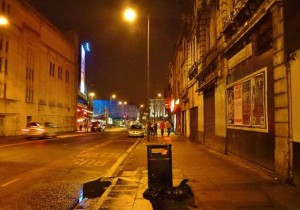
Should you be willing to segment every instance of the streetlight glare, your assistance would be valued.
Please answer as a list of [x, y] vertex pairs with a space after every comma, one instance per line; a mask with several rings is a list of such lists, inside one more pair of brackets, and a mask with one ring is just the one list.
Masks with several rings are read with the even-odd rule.
[[7, 25], [8, 23], [7, 17], [6, 19], [4, 16], [0, 16], [0, 25]]
[[133, 22], [135, 20], [136, 16], [136, 12], [131, 8], [127, 8], [124, 12], [124, 16], [125, 20], [130, 21], [128, 22]]

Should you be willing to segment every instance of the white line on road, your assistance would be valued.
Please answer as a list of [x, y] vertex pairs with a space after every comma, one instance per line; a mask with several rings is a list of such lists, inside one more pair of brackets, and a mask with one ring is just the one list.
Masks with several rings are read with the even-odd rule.
[[[114, 187], [117, 181], [118, 181], [118, 177], [115, 177], [114, 176], [118, 168], [129, 154], [143, 139], [139, 139], [120, 157], [118, 159], [115, 163], [111, 168], [111, 169], [107, 171], [106, 176], [102, 178], [113, 177], [115, 178], [112, 179], [111, 184], [100, 197], [98, 201], [96, 202], [95, 206], [100, 207], [105, 200], [108, 195], [112, 189], [113, 185]], [[77, 204], [77, 207], [73, 208], [76, 209], [84, 204], [84, 203], [88, 201], [86, 200], [83, 201]]]
[[47, 141], [49, 140], [39, 140], [39, 141], [25, 142], [21, 143], [9, 144], [5, 145], [1, 145], [0, 148], [13, 146], [17, 146], [25, 144], [30, 144], [40, 142]]
[[140, 143], [142, 139], [141, 139], [137, 141], [136, 141], [134, 145], [133, 145], [120, 157], [118, 159], [106, 174], [106, 177], [110, 177], [114, 176], [114, 174], [117, 170], [117, 169], [121, 164], [123, 161], [128, 155], [136, 146], [136, 145]]
[[1, 185], [1, 187], [5, 187], [11, 184], [20, 180], [22, 178], [18, 178], [16, 179], [15, 179], [11, 181]]

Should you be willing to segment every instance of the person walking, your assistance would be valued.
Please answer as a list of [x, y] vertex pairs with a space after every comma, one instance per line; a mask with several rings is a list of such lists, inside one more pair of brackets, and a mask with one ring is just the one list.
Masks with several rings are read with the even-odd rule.
[[168, 135], [169, 136], [170, 136], [171, 130], [171, 128], [172, 126], [170, 121], [167, 121], [166, 126], [167, 131]]
[[160, 124], [161, 136], [165, 136], [164, 135], [165, 124], [163, 120], [160, 122]]
[[157, 130], [158, 126], [157, 122], [154, 122], [154, 136], [157, 136]]

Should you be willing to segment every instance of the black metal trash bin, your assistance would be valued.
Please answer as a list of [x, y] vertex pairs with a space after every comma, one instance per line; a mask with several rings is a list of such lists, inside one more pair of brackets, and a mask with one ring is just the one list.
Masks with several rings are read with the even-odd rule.
[[151, 192], [152, 191], [160, 192], [172, 189], [173, 185], [172, 168], [172, 159], [171, 144], [165, 144], [163, 145], [147, 145], [148, 170], [148, 188]]

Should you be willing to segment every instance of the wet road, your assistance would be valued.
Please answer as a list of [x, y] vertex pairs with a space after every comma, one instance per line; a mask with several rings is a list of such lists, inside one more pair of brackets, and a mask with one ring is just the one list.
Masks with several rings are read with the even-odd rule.
[[126, 131], [122, 130], [114, 131], [107, 130], [106, 132], [83, 135], [69, 135], [52, 139], [37, 139], [29, 140], [23, 139], [4, 141], [0, 140], [0, 209], [6, 210], [15, 209], [70, 209], [75, 205], [82, 194], [82, 187], [84, 183], [103, 177], [122, 156], [138, 139], [134, 138], [128, 138]]

